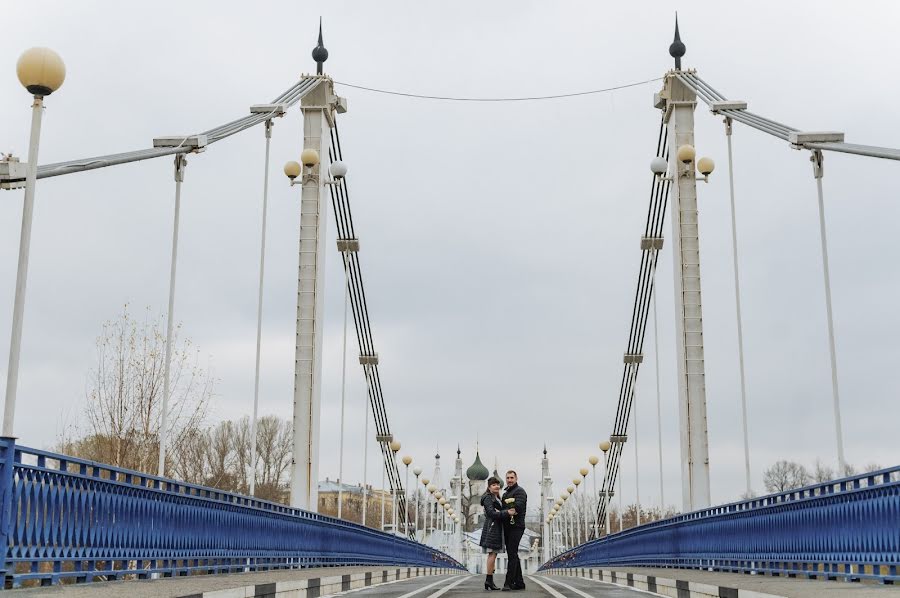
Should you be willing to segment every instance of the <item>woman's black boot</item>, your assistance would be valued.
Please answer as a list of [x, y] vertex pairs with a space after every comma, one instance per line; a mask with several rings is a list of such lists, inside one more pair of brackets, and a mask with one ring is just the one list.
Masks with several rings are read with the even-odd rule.
[[486, 575], [486, 580], [484, 586], [486, 590], [500, 590], [494, 583], [493, 579], [493, 575]]

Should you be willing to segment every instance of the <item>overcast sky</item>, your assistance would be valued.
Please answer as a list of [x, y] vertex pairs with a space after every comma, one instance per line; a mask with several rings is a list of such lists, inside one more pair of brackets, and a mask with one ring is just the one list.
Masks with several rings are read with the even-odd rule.
[[[370, 310], [391, 426], [406, 452], [429, 471], [439, 444], [447, 477], [458, 442], [468, 467], [478, 437], [484, 462], [518, 469], [526, 488], [536, 493], [542, 445], [547, 443], [557, 493], [611, 431], [631, 314], [659, 115], [651, 106], [658, 82], [611, 93], [555, 101], [488, 104], [415, 100], [337, 86], [350, 105], [340, 124]], [[15, 78], [15, 60], [26, 47], [46, 44], [59, 52], [68, 64], [65, 86], [47, 99], [40, 163], [146, 148], [154, 136], [194, 133], [245, 115], [249, 105], [269, 101], [310, 70], [319, 14], [324, 15], [328, 73], [338, 82], [433, 95], [528, 96], [596, 89], [659, 77], [669, 68], [674, 8], [678, 9], [686, 63], [729, 98], [747, 100], [752, 110], [803, 130], [845, 130], [848, 142], [900, 146], [896, 113], [899, 4], [870, 1], [865, 11], [844, 2], [653, 3], [541, 2], [270, 2], [14, 2], [6, 3], [7, 28], [0, 57], [0, 150], [27, 155], [30, 99]], [[16, 428], [23, 445], [51, 447], [63, 422], [80, 412], [101, 322], [116, 317], [124, 303], [162, 313], [166, 308], [174, 189], [171, 158], [42, 180], [37, 190]], [[762, 470], [779, 458], [836, 461], [815, 186], [808, 153], [736, 124], [734, 142], [753, 488], [762, 491]], [[894, 253], [898, 204], [896, 162], [827, 153], [824, 182], [846, 454], [852, 464], [897, 464], [899, 289]], [[190, 158], [183, 190], [176, 316], [220, 379], [210, 421], [247, 415], [251, 410], [264, 138], [255, 128]], [[710, 456], [713, 502], [733, 500], [743, 491], [743, 457], [724, 126], [701, 105], [697, 112], [697, 152], [713, 157], [720, 167], [699, 191]], [[261, 413], [291, 415], [299, 195], [280, 175], [281, 165], [302, 150], [300, 113], [295, 111], [274, 126], [263, 335]], [[666, 503], [681, 506], [671, 244], [667, 242], [659, 271], [660, 365]], [[337, 475], [342, 305], [340, 264], [329, 219], [321, 477]], [[0, 378], [5, 376], [21, 215], [22, 191], [0, 193]], [[648, 348], [637, 394], [641, 498], [647, 505], [659, 502], [653, 351]], [[362, 479], [364, 385], [359, 365], [350, 365], [345, 480]], [[635, 497], [634, 454], [625, 453], [625, 501]], [[372, 450], [368, 481], [381, 481]]]

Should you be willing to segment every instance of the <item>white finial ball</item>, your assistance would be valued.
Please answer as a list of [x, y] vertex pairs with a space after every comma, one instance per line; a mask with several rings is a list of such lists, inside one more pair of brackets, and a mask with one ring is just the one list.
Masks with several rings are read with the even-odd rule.
[[341, 161], [334, 161], [329, 168], [329, 171], [331, 175], [335, 180], [339, 180], [345, 177], [348, 171], [348, 169], [345, 163]]
[[390, 442], [389, 447], [394, 453], [396, 453], [400, 450], [401, 446], [400, 442], [396, 440], [394, 440]]
[[652, 172], [657, 175], [662, 175], [666, 173], [668, 167], [668, 163], [664, 158], [660, 157], [656, 157], [652, 159], [650, 166]]
[[702, 175], [707, 176], [713, 172], [715, 167], [715, 163], [711, 158], [707, 157], [701, 157], [697, 162], [697, 169]]
[[677, 150], [677, 157], [679, 161], [685, 163], [689, 163], [693, 161], [696, 155], [695, 148], [689, 144], [684, 144], [686, 145], [679, 146]]
[[413, 472], [415, 476], [419, 476], [422, 472], [422, 469], [419, 467], [415, 467], [413, 470]]
[[589, 457], [588, 461], [592, 466], [596, 466], [599, 461], [599, 457], [593, 455]]
[[31, 93], [38, 96], [46, 96], [57, 90], [64, 82], [66, 73], [65, 64], [59, 55], [51, 49], [42, 47], [35, 47], [27, 50], [19, 57], [16, 67], [17, 76], [21, 84]]
[[[426, 483], [426, 488], [429, 492], [433, 494], [436, 490], [436, 486], [435, 485], [430, 483]], [[423, 480], [423, 482], [427, 482], [427, 480]]]
[[580, 478], [573, 478], [572, 482], [576, 487], [580, 485], [582, 481], [582, 479]]
[[319, 162], [319, 156], [318, 152], [314, 149], [307, 148], [302, 151], [300, 156], [302, 164], [307, 167], [312, 167], [316, 166]]
[[605, 440], [601, 442], [600, 441], [599, 448], [605, 453], [610, 450], [611, 446], [611, 442]]
[[579, 474], [583, 477], [585, 477], [588, 475], [589, 471], [590, 470], [586, 468], [582, 468], [579, 470]]
[[568, 486], [567, 489], [566, 489], [569, 494], [573, 494], [575, 490], [575, 487], [573, 486]]

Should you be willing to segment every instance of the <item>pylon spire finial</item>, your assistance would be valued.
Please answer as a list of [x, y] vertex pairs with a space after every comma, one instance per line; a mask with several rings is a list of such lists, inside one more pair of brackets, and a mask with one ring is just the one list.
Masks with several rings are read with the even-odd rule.
[[328, 59], [328, 52], [323, 43], [322, 23], [322, 19], [320, 16], [320, 22], [317, 46], [312, 50], [312, 57], [317, 64], [317, 75], [323, 75], [323, 63]]
[[681, 40], [679, 30], [677, 11], [676, 14], [676, 19], [674, 39], [669, 48], [669, 53], [675, 60], [675, 67], [677, 70], [681, 70], [681, 58], [686, 54], [686, 46]]

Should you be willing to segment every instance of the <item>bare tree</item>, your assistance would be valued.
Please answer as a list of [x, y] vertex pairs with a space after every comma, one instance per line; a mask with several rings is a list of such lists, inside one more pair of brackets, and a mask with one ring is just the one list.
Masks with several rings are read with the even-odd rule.
[[848, 477], [856, 475], [858, 473], [856, 467], [848, 463], [844, 463], [840, 469], [841, 477]]
[[201, 485], [208, 480], [207, 467], [207, 454], [209, 450], [209, 438], [205, 430], [196, 429], [190, 431], [186, 434], [179, 451], [172, 456], [174, 461], [172, 472], [173, 477], [189, 483]]
[[[133, 319], [126, 304], [118, 319], [105, 322], [96, 341], [97, 364], [90, 374], [82, 423], [85, 433], [76, 440], [61, 439], [62, 450], [68, 453], [117, 466], [152, 473], [157, 465], [162, 404], [165, 351], [164, 316], [154, 317], [147, 309], [143, 323]], [[172, 444], [166, 468], [174, 465], [186, 444], [196, 443], [195, 431], [201, 426], [214, 390], [215, 380], [200, 363], [200, 355], [189, 340], [178, 340], [179, 325], [176, 329], [170, 365], [169, 436]]]
[[206, 485], [228, 491], [234, 490], [236, 486], [234, 476], [236, 458], [235, 454], [234, 431], [234, 424], [230, 421], [224, 421], [207, 431], [208, 440], [206, 456], [208, 476]]
[[812, 476], [812, 481], [816, 483], [824, 483], [835, 479], [834, 470], [822, 463], [821, 459], [817, 458], [814, 465]]
[[871, 473], [883, 469], [882, 465], [872, 462], [871, 462], [863, 467], [863, 471], [866, 473]]
[[801, 487], [810, 483], [811, 477], [807, 469], [801, 464], [784, 460], [780, 460], [773, 465], [764, 472], [764, 484], [767, 490], [772, 493], [782, 492]]
[[[249, 416], [245, 416], [240, 419], [233, 422], [233, 438], [235, 454], [234, 471], [233, 475], [236, 483], [235, 491], [244, 494], [248, 494], [249, 492], [251, 469], [250, 461], [251, 457], [250, 451], [251, 429]], [[253, 464], [255, 469], [257, 464]]]
[[290, 464], [292, 441], [291, 423], [270, 415], [259, 419], [257, 427], [257, 450], [259, 462], [257, 469], [257, 475], [256, 496], [263, 499], [279, 502], [286, 502], [288, 491], [288, 485], [285, 476]]

